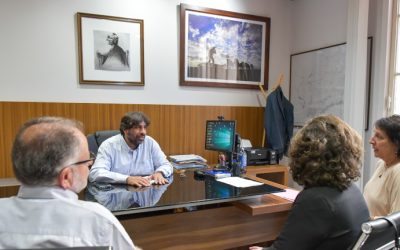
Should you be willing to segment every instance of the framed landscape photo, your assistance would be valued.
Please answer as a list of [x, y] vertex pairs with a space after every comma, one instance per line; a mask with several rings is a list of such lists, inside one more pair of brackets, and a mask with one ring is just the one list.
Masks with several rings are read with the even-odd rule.
[[260, 84], [264, 85], [264, 89], [268, 88], [269, 51], [270, 35], [270, 18], [219, 10], [181, 4], [180, 7], [180, 85], [187, 86], [214, 87], [252, 89], [258, 89]]
[[81, 84], [101, 84], [124, 85], [144, 85], [144, 63], [143, 40], [143, 20], [91, 14], [85, 13], [77, 13], [78, 42], [79, 52], [79, 79]]

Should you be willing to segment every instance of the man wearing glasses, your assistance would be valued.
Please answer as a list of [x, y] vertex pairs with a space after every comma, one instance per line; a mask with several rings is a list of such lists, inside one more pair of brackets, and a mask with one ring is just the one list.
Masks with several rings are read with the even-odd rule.
[[68, 119], [53, 117], [41, 117], [29, 121], [22, 126], [17, 135], [12, 148], [12, 155], [13, 169], [16, 177], [22, 184], [16, 197], [0, 199], [0, 206], [2, 210], [0, 217], [0, 248], [39, 248], [62, 247], [99, 246], [111, 246], [115, 249], [137, 249], [122, 226], [109, 210], [97, 203], [78, 200], [78, 193], [86, 187], [89, 172], [88, 167], [93, 163], [94, 159], [89, 157], [89, 152], [86, 138], [81, 131], [80, 123]]
[[143, 112], [128, 112], [122, 117], [120, 127], [120, 134], [113, 136], [102, 143], [99, 148], [95, 163], [90, 170], [89, 181], [94, 182], [122, 183], [139, 187], [148, 186], [152, 183], [159, 184], [167, 184], [169, 180], [165, 179], [172, 174], [172, 167], [159, 145], [154, 139], [147, 135], [147, 128], [150, 124], [150, 120]]

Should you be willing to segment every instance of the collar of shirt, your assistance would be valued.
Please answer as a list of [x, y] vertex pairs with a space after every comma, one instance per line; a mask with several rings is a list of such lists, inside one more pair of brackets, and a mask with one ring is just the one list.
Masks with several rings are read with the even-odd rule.
[[35, 187], [22, 185], [19, 189], [17, 197], [24, 199], [61, 199], [78, 200], [78, 195], [74, 192], [73, 191], [56, 186], [33, 186]]

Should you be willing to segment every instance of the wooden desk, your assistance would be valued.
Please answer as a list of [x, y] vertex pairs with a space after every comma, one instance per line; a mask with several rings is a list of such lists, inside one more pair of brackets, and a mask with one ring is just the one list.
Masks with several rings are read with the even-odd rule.
[[259, 177], [259, 178], [263, 179], [286, 186], [288, 185], [289, 169], [287, 166], [281, 165], [261, 165], [259, 166], [248, 166], [246, 175], [251, 178], [252, 177]]
[[120, 220], [123, 225], [136, 244], [148, 250], [165, 249], [177, 250], [182, 249], [194, 250], [215, 249], [226, 249], [274, 240], [280, 232], [288, 216], [288, 211], [261, 214], [253, 216], [241, 209], [235, 206], [224, 206], [224, 207], [200, 210], [196, 211], [132, 219], [122, 219]]
[[[279, 234], [287, 218], [289, 212], [292, 206], [292, 202], [271, 194], [270, 194], [226, 204], [216, 208], [203, 209], [189, 212], [170, 214], [140, 218], [128, 219], [120, 218], [121, 222], [133, 240], [137, 245], [149, 250], [156, 249], [168, 249], [175, 250], [186, 249], [190, 250], [217, 249], [227, 249], [275, 240]], [[284, 166], [259, 166], [248, 168], [247, 177], [271, 185], [281, 188], [286, 188], [286, 186], [263, 179], [271, 177], [267, 175], [260, 175], [264, 178], [256, 177], [260, 174], [272, 174], [272, 178], [276, 178], [284, 183], [287, 183], [288, 168]]]

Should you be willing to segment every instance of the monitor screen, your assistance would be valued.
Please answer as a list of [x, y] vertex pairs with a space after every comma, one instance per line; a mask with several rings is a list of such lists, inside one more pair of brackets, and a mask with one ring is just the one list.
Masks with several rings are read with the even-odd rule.
[[235, 121], [229, 120], [210, 120], [206, 122], [206, 132], [205, 149], [223, 152], [233, 152], [235, 144]]

